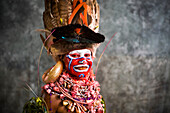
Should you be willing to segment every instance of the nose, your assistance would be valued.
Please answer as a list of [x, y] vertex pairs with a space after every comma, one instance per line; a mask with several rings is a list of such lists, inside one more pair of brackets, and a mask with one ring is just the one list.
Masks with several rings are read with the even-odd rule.
[[84, 64], [82, 63], [86, 60], [83, 60], [78, 62], [81, 64]]
[[82, 64], [86, 61], [84, 57], [80, 59], [79, 62], [81, 64]]

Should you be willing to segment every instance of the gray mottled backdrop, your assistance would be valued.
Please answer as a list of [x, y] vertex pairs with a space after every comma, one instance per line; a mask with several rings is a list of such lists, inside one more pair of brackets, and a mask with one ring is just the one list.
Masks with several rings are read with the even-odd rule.
[[[94, 68], [101, 53], [107, 43], [114, 33], [118, 32], [107, 48], [101, 60], [98, 70], [97, 79], [101, 85], [101, 92], [106, 101], [108, 113], [170, 113], [170, 0], [98, 0], [101, 8], [100, 32], [106, 36], [106, 40], [100, 47], [97, 52], [97, 58], [95, 59]], [[44, 8], [44, 0], [0, 0], [0, 38], [1, 36], [0, 45], [0, 109], [1, 113], [21, 113], [24, 103], [30, 99], [33, 95], [30, 91], [26, 90], [26, 86], [24, 82], [25, 81], [30, 85], [37, 95], [40, 95], [40, 88], [38, 88], [37, 76], [38, 58], [42, 44], [38, 34], [35, 30], [39, 28], [43, 28], [42, 15]], [[47, 55], [45, 50], [43, 50], [40, 65], [40, 75], [42, 75], [45, 70], [52, 66], [55, 62]]]

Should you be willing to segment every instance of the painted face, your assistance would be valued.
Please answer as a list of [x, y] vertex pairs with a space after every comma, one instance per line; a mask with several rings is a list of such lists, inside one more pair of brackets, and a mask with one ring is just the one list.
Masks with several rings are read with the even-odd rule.
[[83, 49], [79, 50], [74, 50], [70, 52], [66, 55], [65, 62], [66, 69], [69, 73], [73, 75], [79, 79], [84, 79], [88, 77], [89, 72], [91, 69], [93, 61], [92, 58], [92, 54], [90, 50], [88, 49]]

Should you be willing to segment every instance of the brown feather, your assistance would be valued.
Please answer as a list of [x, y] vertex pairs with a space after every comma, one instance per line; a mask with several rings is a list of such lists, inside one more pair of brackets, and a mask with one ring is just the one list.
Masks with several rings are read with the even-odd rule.
[[60, 6], [59, 9], [60, 10], [59, 13], [61, 17], [64, 21], [63, 20], [63, 25], [67, 25], [68, 24], [68, 20], [72, 12], [72, 6], [70, 1], [66, 0], [60, 0], [59, 5]]
[[[43, 13], [43, 17], [44, 25], [45, 29], [46, 29], [50, 31], [54, 28], [56, 27], [60, 27], [68, 25], [68, 21], [73, 11], [72, 6], [73, 2], [75, 2], [75, 0], [45, 0], [45, 10]], [[99, 10], [99, 6], [97, 2], [97, 0], [86, 0], [87, 8], [87, 19], [88, 27], [92, 30], [96, 32], [98, 32], [99, 28], [97, 28], [99, 25], [99, 18], [100, 14]], [[64, 49], [64, 51], [68, 48], [64, 48], [68, 46], [64, 45], [56, 44], [54, 44], [53, 39], [57, 38], [52, 36], [45, 42], [45, 46], [48, 52], [51, 52], [57, 57], [56, 55], [63, 54], [62, 52]], [[80, 13], [84, 14], [83, 13], [85, 7], [83, 6], [80, 10], [75, 16], [72, 22], [74, 24], [83, 24], [83, 21], [81, 17], [80, 18]], [[48, 35], [51, 33], [45, 33], [45, 36], [48, 37]], [[78, 1], [75, 6], [76, 7], [80, 2]], [[69, 48], [71, 49], [72, 47], [70, 46]], [[42, 34], [40, 37], [42, 38]], [[58, 47], [60, 47], [62, 47], [59, 49]], [[96, 50], [95, 48], [94, 52], [95, 54], [95, 50]], [[86, 34], [89, 35], [90, 37], [90, 34]], [[55, 45], [59, 45], [58, 46], [57, 48], [57, 46]], [[86, 47], [90, 48], [89, 46]], [[98, 46], [94, 47], [97, 48], [97, 47]], [[59, 53], [56, 53], [57, 52]]]

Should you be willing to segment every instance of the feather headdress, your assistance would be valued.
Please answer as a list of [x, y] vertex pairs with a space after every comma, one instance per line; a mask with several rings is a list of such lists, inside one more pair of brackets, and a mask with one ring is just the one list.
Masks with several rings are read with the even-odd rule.
[[45, 0], [45, 10], [43, 14], [43, 18], [45, 30], [46, 39], [40, 34], [42, 40], [48, 52], [56, 59], [58, 58], [58, 55], [63, 55], [72, 50], [76, 49], [80, 49], [87, 48], [91, 50], [93, 54], [93, 56], [95, 56], [96, 50], [100, 43], [104, 41], [105, 37], [97, 32], [99, 31], [99, 16], [100, 18], [99, 10], [99, 6], [96, 0]]

